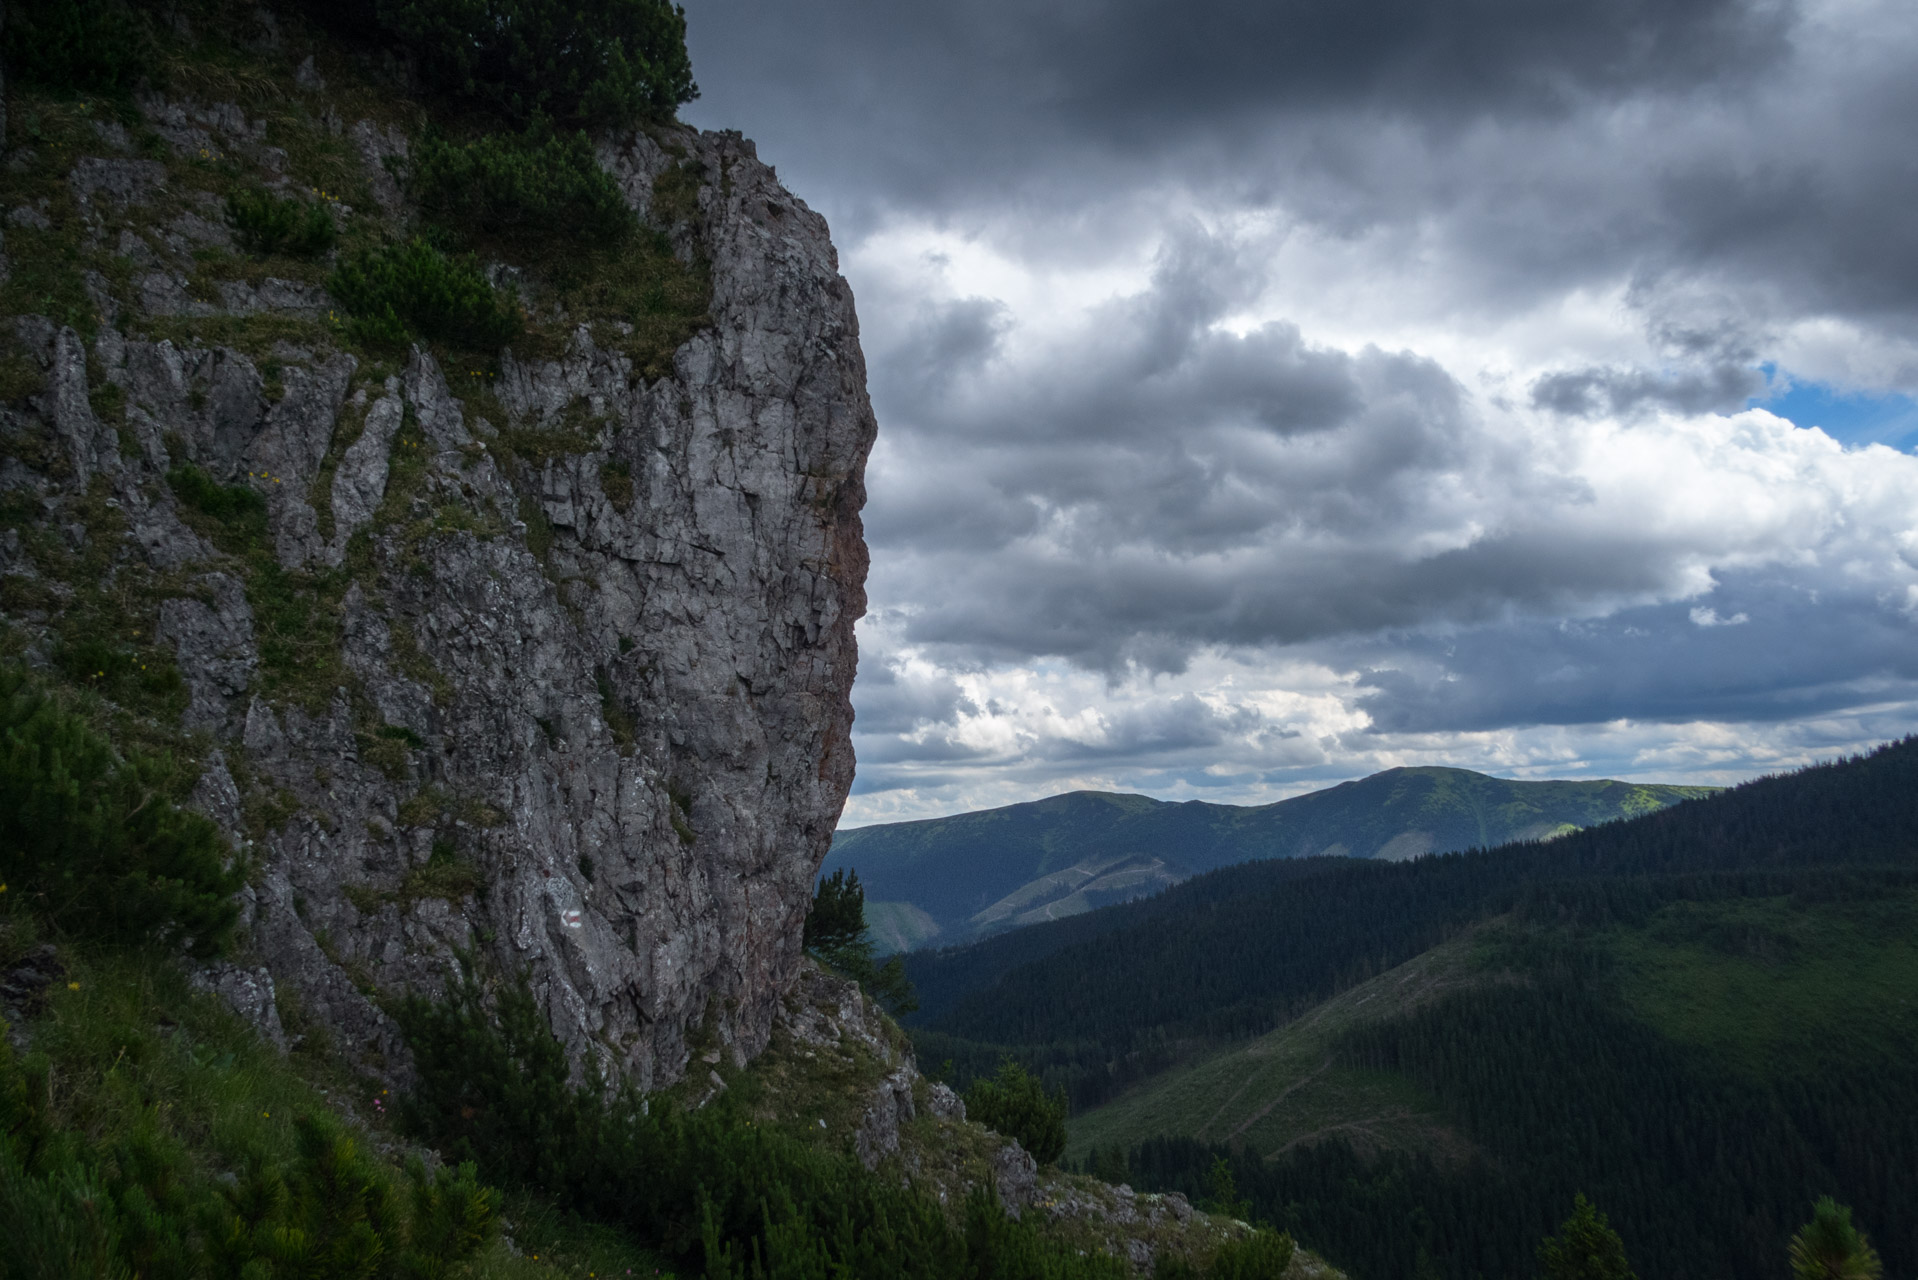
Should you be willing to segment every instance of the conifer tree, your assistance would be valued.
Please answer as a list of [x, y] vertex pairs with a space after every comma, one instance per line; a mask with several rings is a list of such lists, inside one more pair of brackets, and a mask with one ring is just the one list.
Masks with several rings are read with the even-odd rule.
[[1882, 1274], [1882, 1263], [1867, 1239], [1851, 1222], [1851, 1210], [1826, 1196], [1816, 1202], [1811, 1219], [1794, 1236], [1788, 1249], [1795, 1280], [1877, 1280]]
[[1027, 1072], [1015, 1059], [1004, 1058], [996, 1075], [975, 1080], [964, 1094], [967, 1117], [1017, 1141], [1041, 1165], [1054, 1164], [1063, 1153], [1066, 1145], [1066, 1100], [1062, 1090], [1047, 1091], [1040, 1079]]
[[902, 959], [895, 955], [882, 964], [875, 964], [872, 956], [873, 946], [864, 918], [864, 894], [855, 871], [836, 871], [817, 885], [813, 905], [804, 923], [803, 944], [808, 952], [853, 979], [897, 1017], [915, 1011], [918, 1006], [913, 987], [905, 975]]
[[1638, 1280], [1625, 1255], [1622, 1241], [1607, 1219], [1582, 1193], [1575, 1197], [1574, 1213], [1561, 1225], [1559, 1235], [1545, 1238], [1538, 1251], [1538, 1260], [1546, 1280]]

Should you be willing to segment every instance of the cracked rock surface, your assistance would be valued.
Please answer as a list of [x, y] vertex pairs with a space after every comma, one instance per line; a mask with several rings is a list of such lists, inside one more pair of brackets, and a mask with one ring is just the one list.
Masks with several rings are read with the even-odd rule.
[[[8, 440], [45, 440], [40, 456], [0, 456], [0, 497], [33, 514], [31, 536], [110, 551], [105, 585], [139, 583], [130, 624], [171, 655], [185, 687], [174, 728], [205, 736], [198, 804], [252, 856], [241, 956], [204, 978], [273, 1038], [325, 1031], [366, 1069], [403, 1077], [407, 1056], [381, 996], [440, 989], [457, 949], [474, 952], [494, 975], [525, 974], [567, 1048], [656, 1088], [687, 1073], [690, 1032], [738, 1063], [761, 1051], [800, 962], [800, 924], [853, 774], [850, 694], [864, 594], [863, 467], [875, 433], [853, 305], [823, 220], [787, 192], [738, 135], [675, 130], [601, 141], [601, 156], [640, 210], [667, 168], [699, 175], [696, 214], [674, 236], [711, 266], [710, 322], [674, 353], [669, 374], [650, 381], [581, 326], [562, 350], [504, 356], [484, 397], [422, 347], [382, 368], [323, 343], [278, 342], [269, 357], [158, 327], [190, 312], [249, 322], [328, 314], [323, 290], [269, 279], [214, 300], [182, 291], [196, 246], [224, 239], [217, 213], [139, 217], [169, 199], [163, 165], [106, 154], [76, 158], [69, 182], [76, 226], [140, 266], [132, 300], [90, 336], [36, 314], [0, 318], [39, 389], [0, 408]], [[220, 486], [245, 486], [265, 498], [266, 535], [257, 552], [224, 551], [178, 495], [178, 468], [191, 464]], [[4, 597], [28, 661], [52, 666], [55, 605], [86, 584], [49, 584], [11, 528], [0, 542], [0, 577], [42, 591]], [[155, 101], [142, 104], [167, 144], [273, 160], [244, 109]], [[348, 130], [382, 206], [400, 199], [382, 160], [405, 152], [404, 136], [366, 121]], [[270, 603], [289, 581], [324, 603], [309, 625], [292, 628]]]

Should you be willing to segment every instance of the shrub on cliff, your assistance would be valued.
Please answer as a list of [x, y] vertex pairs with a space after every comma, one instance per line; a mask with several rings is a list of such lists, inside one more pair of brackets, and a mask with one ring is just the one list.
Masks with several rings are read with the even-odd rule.
[[92, 93], [125, 99], [140, 78], [150, 70], [152, 47], [141, 22], [129, 5], [111, 0], [41, 0], [9, 6], [4, 28], [0, 33], [0, 48], [10, 75], [31, 86], [60, 95]]
[[163, 793], [162, 782], [171, 772], [170, 762], [139, 754], [120, 756], [83, 718], [19, 669], [0, 668], [0, 876], [8, 898], [67, 932], [123, 941], [154, 939], [170, 946], [189, 941], [196, 956], [215, 955], [226, 945], [237, 918], [235, 895], [244, 878], [216, 827], [203, 816], [179, 808]]
[[611, 176], [601, 169], [583, 132], [559, 133], [542, 117], [520, 134], [490, 134], [462, 144], [430, 130], [413, 145], [408, 185], [426, 216], [464, 232], [521, 244], [561, 240], [571, 244], [608, 245], [617, 243], [635, 229], [638, 222]]
[[1104, 1256], [1085, 1257], [1040, 1237], [1030, 1224], [1010, 1219], [984, 1186], [975, 1191], [958, 1226], [928, 1197], [841, 1154], [820, 1148], [738, 1113], [729, 1094], [692, 1113], [627, 1086], [610, 1091], [596, 1078], [569, 1083], [566, 1058], [523, 980], [493, 999], [469, 973], [454, 982], [437, 1005], [416, 997], [400, 1008], [400, 1020], [414, 1054], [418, 1087], [401, 1105], [402, 1123], [452, 1156], [476, 1159], [486, 1175], [540, 1191], [569, 1212], [620, 1228], [634, 1243], [659, 1250], [683, 1268], [719, 1280], [748, 1276], [833, 1276], [848, 1280], [1119, 1280], [1130, 1273], [1124, 1262]]
[[351, 2], [308, 0], [322, 22], [369, 27], [404, 43], [428, 88], [485, 105], [523, 125], [543, 114], [568, 125], [613, 126], [670, 118], [676, 107], [698, 95], [685, 45], [685, 11], [667, 0], [378, 0]]
[[1281, 1280], [1290, 1267], [1296, 1250], [1294, 1239], [1288, 1234], [1262, 1229], [1251, 1234], [1230, 1240], [1221, 1245], [1208, 1266], [1202, 1270], [1169, 1253], [1162, 1253], [1155, 1261], [1151, 1280]]
[[478, 351], [500, 347], [521, 333], [522, 319], [516, 294], [495, 289], [473, 263], [451, 257], [418, 237], [362, 252], [341, 264], [329, 281], [329, 290], [354, 316], [347, 328], [352, 337], [370, 346], [397, 347], [413, 337], [436, 339]]
[[1015, 1140], [1042, 1165], [1056, 1164], [1066, 1146], [1066, 1100], [1062, 1089], [1048, 1093], [1039, 1079], [1031, 1075], [1017, 1062], [1007, 1058], [994, 1076], [977, 1079], [964, 1093], [967, 1117]]
[[277, 196], [261, 188], [237, 191], [228, 197], [226, 208], [227, 219], [242, 247], [259, 254], [283, 254], [309, 258], [318, 257], [333, 247], [338, 238], [337, 227], [324, 204], [294, 198]]
[[897, 1017], [915, 1011], [918, 1006], [914, 989], [905, 975], [902, 957], [893, 956], [882, 965], [873, 962], [873, 945], [863, 915], [864, 894], [855, 871], [841, 870], [820, 881], [803, 928], [803, 945], [809, 953], [859, 983], [873, 997]]
[[[101, 1029], [96, 1011], [74, 1008], [61, 1019], [67, 1042], [57, 1064], [38, 1052], [22, 1061], [0, 1037], [0, 1218], [6, 1241], [0, 1277], [359, 1277], [365, 1280], [412, 1280], [459, 1275], [496, 1234], [499, 1193], [478, 1183], [472, 1164], [428, 1172], [416, 1158], [408, 1163], [406, 1195], [397, 1194], [392, 1177], [331, 1120], [308, 1114], [293, 1120], [291, 1136], [274, 1130], [256, 1103], [237, 1115], [260, 1071], [239, 1078], [207, 1067], [162, 1037], [117, 1026]], [[72, 1060], [73, 1036], [107, 1029], [119, 1051], [113, 1066]], [[209, 1133], [208, 1115], [218, 1115], [223, 1132]]]
[[1558, 1235], [1546, 1238], [1538, 1248], [1539, 1268], [1547, 1280], [1637, 1280], [1627, 1259], [1622, 1241], [1605, 1216], [1581, 1193], [1575, 1197], [1573, 1214], [1562, 1224]]
[[1794, 1280], [1879, 1280], [1884, 1266], [1868, 1239], [1851, 1221], [1851, 1210], [1827, 1195], [1815, 1203], [1812, 1219], [1797, 1231], [1790, 1242], [1789, 1255]]

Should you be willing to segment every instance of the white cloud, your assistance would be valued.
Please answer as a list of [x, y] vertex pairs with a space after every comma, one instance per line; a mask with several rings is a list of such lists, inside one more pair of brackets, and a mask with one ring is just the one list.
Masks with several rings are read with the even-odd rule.
[[857, 822], [1028, 798], [1076, 785], [1175, 795], [1269, 798], [1398, 763], [1454, 763], [1512, 773], [1732, 779], [1910, 731], [1918, 688], [1918, 459], [1885, 447], [1851, 448], [1744, 403], [1772, 378], [1877, 394], [1918, 392], [1918, 179], [1908, 162], [1918, 10], [1897, 0], [1680, 0], [1649, 8], [1572, 0], [1536, 30], [1506, 4], [1466, 2], [1439, 33], [1426, 9], [1385, 0], [1289, 7], [1283, 39], [1255, 46], [1278, 11], [1250, 0], [1210, 0], [1173, 45], [1156, 40], [1164, 0], [1120, 0], [1088, 28], [1077, 11], [976, 0], [932, 7], [821, 0], [808, 6], [708, 6], [691, 15], [706, 121], [744, 129], [833, 225], [857, 296], [882, 435], [869, 472], [873, 618], [862, 627]]

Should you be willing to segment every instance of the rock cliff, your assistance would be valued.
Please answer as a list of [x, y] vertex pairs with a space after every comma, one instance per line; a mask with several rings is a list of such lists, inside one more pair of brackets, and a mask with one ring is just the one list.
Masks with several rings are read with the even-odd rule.
[[[381, 357], [354, 346], [320, 272], [284, 279], [237, 252], [220, 204], [221, 182], [317, 192], [322, 160], [357, 180], [333, 217], [405, 234], [404, 131], [389, 121], [355, 119], [312, 62], [280, 48], [290, 82], [261, 101], [147, 97], [132, 122], [49, 105], [25, 121], [16, 102], [5, 179], [6, 346], [0, 384], [0, 615], [6, 652], [65, 681], [94, 688], [130, 731], [198, 762], [194, 802], [228, 829], [252, 865], [240, 956], [203, 976], [273, 1036], [325, 1036], [363, 1066], [403, 1075], [406, 1060], [384, 997], [436, 987], [462, 951], [501, 975], [524, 970], [566, 1044], [657, 1087], [682, 1077], [692, 1041], [740, 1062], [762, 1049], [800, 962], [800, 923], [853, 773], [849, 697], [865, 573], [862, 468], [875, 431], [852, 301], [822, 219], [785, 190], [742, 138], [675, 127], [597, 139], [599, 160], [682, 262], [710, 286], [704, 319], [652, 369], [620, 341], [631, 325], [569, 322], [563, 296], [526, 292], [551, 340], [456, 364], [424, 345]], [[223, 536], [219, 502], [236, 487], [265, 499], [258, 545]]]

